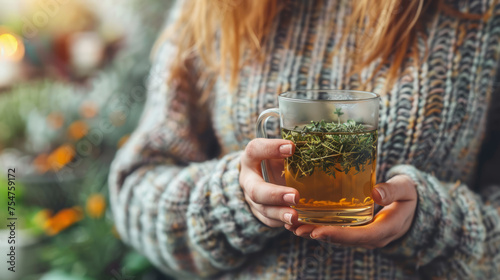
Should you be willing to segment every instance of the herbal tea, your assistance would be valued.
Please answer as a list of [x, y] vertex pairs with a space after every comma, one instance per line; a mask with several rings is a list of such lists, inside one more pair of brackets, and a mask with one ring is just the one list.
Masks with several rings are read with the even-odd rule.
[[376, 180], [375, 175], [377, 144], [377, 130], [350, 120], [345, 123], [338, 123], [312, 122], [300, 128], [296, 126], [294, 130], [282, 129], [282, 138], [293, 141], [296, 146], [295, 154], [285, 160], [284, 174], [287, 186], [298, 189], [301, 199], [295, 208], [299, 215], [299, 222], [344, 225], [353, 225], [365, 223], [371, 220], [373, 216], [373, 203], [371, 192]]

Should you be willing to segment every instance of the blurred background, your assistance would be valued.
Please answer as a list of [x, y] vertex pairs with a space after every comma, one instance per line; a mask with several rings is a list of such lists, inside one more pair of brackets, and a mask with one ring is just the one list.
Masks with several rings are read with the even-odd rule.
[[[15, 272], [8, 271], [10, 229], [6, 226], [0, 227], [0, 280], [20, 279], [67, 280], [106, 279], [122, 280], [143, 279], [167, 279], [142, 256], [125, 246], [114, 228], [108, 200], [107, 179], [109, 166], [117, 149], [126, 142], [136, 125], [144, 104], [146, 91], [145, 85], [150, 65], [149, 57], [150, 51], [167, 15], [172, 0], [0, 0], [0, 223], [7, 226], [9, 217], [16, 217]], [[15, 188], [14, 195], [8, 193], [8, 168], [15, 168]], [[487, 173], [496, 174], [497, 166], [489, 171], [481, 165], [478, 178], [489, 183]], [[481, 156], [485, 160], [492, 160], [491, 149], [485, 149]], [[500, 133], [495, 136], [489, 142], [499, 144]], [[15, 202], [13, 216], [8, 210], [8, 204]]]
[[[16, 217], [16, 252], [15, 273], [8, 270], [10, 229], [4, 226], [0, 231], [0, 279], [165, 279], [145, 258], [124, 246], [114, 227], [109, 207], [107, 180], [109, 165], [117, 149], [127, 141], [128, 136], [133, 130], [141, 113], [146, 93], [145, 85], [150, 65], [149, 54], [155, 39], [162, 27], [171, 2], [166, 0], [0, 0], [0, 183], [0, 223], [7, 225], [8, 217]], [[7, 191], [7, 168], [15, 168], [15, 195]], [[7, 209], [11, 201], [15, 202], [13, 216]]]

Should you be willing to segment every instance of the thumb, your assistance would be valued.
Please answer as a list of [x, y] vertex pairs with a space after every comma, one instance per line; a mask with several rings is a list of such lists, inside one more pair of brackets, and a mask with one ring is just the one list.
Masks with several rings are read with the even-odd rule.
[[256, 162], [260, 164], [261, 161], [267, 159], [280, 159], [285, 158], [290, 156], [294, 153], [295, 147], [292, 141], [280, 139], [272, 139], [256, 138], [249, 142], [245, 149], [244, 156], [245, 154], [245, 160], [251, 162]]
[[376, 203], [383, 206], [386, 206], [396, 201], [416, 200], [417, 194], [415, 184], [411, 178], [405, 175], [396, 175], [386, 182], [376, 185], [372, 192], [372, 196], [375, 202]]

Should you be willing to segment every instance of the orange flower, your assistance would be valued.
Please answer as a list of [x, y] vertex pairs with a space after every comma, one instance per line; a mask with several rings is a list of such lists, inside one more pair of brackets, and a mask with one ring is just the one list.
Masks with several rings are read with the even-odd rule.
[[83, 215], [82, 211], [80, 207], [77, 206], [75, 207], [63, 209], [47, 220], [44, 225], [44, 228], [48, 236], [49, 235], [55, 235], [82, 219]]
[[42, 174], [46, 172], [50, 169], [50, 165], [48, 161], [49, 155], [45, 153], [41, 153], [43, 154], [39, 154], [33, 161], [33, 164], [38, 173], [40, 173]]
[[68, 128], [68, 133], [70, 138], [76, 140], [80, 139], [87, 134], [88, 130], [88, 126], [85, 122], [81, 121], [74, 121]]
[[86, 210], [88, 215], [92, 218], [101, 218], [103, 215], [106, 208], [106, 202], [104, 198], [101, 194], [97, 193], [89, 196], [86, 203]]
[[50, 154], [47, 159], [47, 162], [50, 167], [56, 171], [60, 169], [65, 165], [67, 164], [74, 158], [75, 152], [72, 146], [67, 144], [59, 147]]
[[86, 101], [84, 102], [83, 102], [80, 108], [80, 115], [84, 117], [85, 118], [92, 118], [96, 116], [98, 112], [98, 110], [97, 106], [94, 102], [90, 101]]
[[48, 123], [52, 128], [56, 130], [60, 128], [61, 128], [64, 123], [64, 118], [62, 114], [58, 112], [53, 112], [49, 114], [46, 119]]

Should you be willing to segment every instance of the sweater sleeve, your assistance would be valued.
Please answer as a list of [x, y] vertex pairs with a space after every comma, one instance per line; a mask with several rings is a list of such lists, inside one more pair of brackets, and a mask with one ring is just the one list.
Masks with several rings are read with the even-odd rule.
[[111, 204], [117, 230], [124, 242], [141, 252], [155, 265], [168, 274], [210, 276], [222, 271], [232, 269], [242, 264], [249, 254], [261, 250], [268, 239], [279, 233], [283, 229], [272, 229], [259, 222], [250, 211], [239, 184], [239, 165], [241, 152], [232, 152], [216, 159], [211, 158], [218, 146], [211, 125], [205, 125], [210, 118], [209, 112], [193, 105], [190, 100], [196, 93], [170, 89], [166, 84], [169, 66], [177, 51], [171, 44], [165, 43], [159, 50], [158, 56], [151, 70], [147, 99], [143, 114], [137, 128], [126, 143], [118, 152], [111, 166], [109, 182]]
[[428, 173], [419, 170], [413, 166], [405, 165], [397, 165], [390, 169], [388, 174], [389, 178], [399, 174], [405, 174], [412, 178], [416, 185], [418, 196], [417, 208], [412, 226], [405, 236], [383, 249], [384, 253], [391, 255], [397, 260], [402, 261], [412, 270], [416, 268], [424, 279], [498, 279], [500, 272], [500, 180], [498, 176], [500, 164], [500, 93], [498, 89], [492, 97], [487, 124], [487, 131], [481, 154], [479, 158], [479, 175], [474, 186], [468, 186], [459, 182], [445, 183]]
[[474, 193], [465, 185], [459, 182], [453, 183], [444, 183], [439, 181], [433, 176], [408, 165], [397, 165], [390, 170], [388, 176], [392, 177], [399, 174], [409, 175], [416, 184], [418, 195], [417, 209], [412, 226], [404, 237], [383, 249], [384, 253], [394, 256], [397, 260], [402, 261], [412, 269], [416, 269], [426, 279], [496, 279], [500, 272], [500, 187], [492, 186], [485, 188], [481, 194]]

